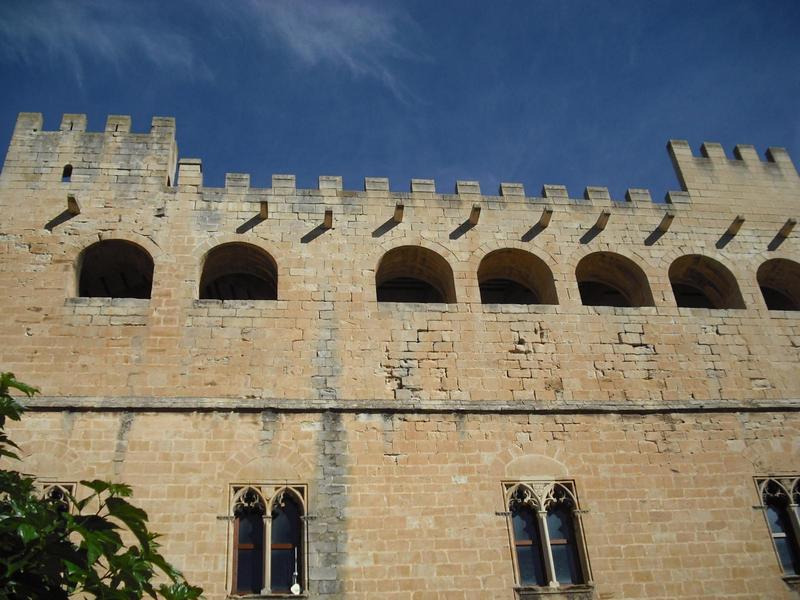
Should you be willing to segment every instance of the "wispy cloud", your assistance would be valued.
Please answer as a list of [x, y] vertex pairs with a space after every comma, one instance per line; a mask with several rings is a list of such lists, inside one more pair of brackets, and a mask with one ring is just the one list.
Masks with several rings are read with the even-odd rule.
[[401, 99], [408, 100], [412, 95], [398, 75], [398, 66], [401, 62], [423, 60], [423, 55], [410, 47], [408, 42], [417, 32], [417, 26], [409, 16], [394, 5], [386, 3], [369, 3], [351, 0], [244, 0], [243, 4], [216, 5], [215, 10], [225, 10], [230, 20], [236, 22], [248, 32], [254, 34], [267, 47], [280, 47], [301, 65], [308, 68], [325, 66], [342, 69], [354, 78], [369, 78], [379, 81]]
[[68, 66], [78, 80], [83, 79], [89, 61], [104, 61], [119, 69], [133, 63], [147, 62], [167, 68], [178, 68], [195, 76], [209, 76], [210, 72], [200, 60], [187, 37], [160, 26], [152, 14], [136, 4], [95, 1], [61, 2], [57, 0], [23, 1], [9, 0], [0, 4], [0, 59], [6, 62], [20, 62], [32, 67], [39, 65], [51, 66], [60, 64]]
[[79, 81], [84, 78], [88, 65], [103, 61], [120, 70], [129, 65], [147, 63], [162, 69], [171, 69], [183, 77], [215, 77], [218, 47], [208, 44], [208, 32], [238, 35], [253, 45], [253, 52], [278, 60], [294, 60], [300, 69], [324, 67], [340, 69], [352, 78], [364, 78], [378, 81], [403, 101], [413, 97], [398, 74], [400, 62], [422, 58], [406, 42], [408, 34], [415, 31], [415, 24], [407, 14], [393, 5], [352, 0], [233, 0], [229, 2], [208, 2], [204, 0], [173, 1], [167, 7], [184, 18], [172, 23], [160, 13], [158, 2], [104, 0], [3, 0], [0, 4], [0, 61], [22, 63], [32, 67], [66, 65]]

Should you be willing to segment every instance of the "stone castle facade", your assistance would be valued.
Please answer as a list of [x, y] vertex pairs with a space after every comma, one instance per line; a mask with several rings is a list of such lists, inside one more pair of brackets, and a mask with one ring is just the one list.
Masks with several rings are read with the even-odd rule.
[[12, 434], [25, 451], [24, 469], [48, 484], [77, 489], [81, 479], [103, 478], [126, 482], [164, 540], [165, 555], [213, 600], [231, 596], [372, 599], [471, 599], [794, 598], [797, 585], [800, 487], [800, 247], [794, 225], [800, 208], [800, 179], [786, 151], [772, 147], [762, 161], [751, 146], [737, 146], [731, 159], [718, 144], [705, 144], [697, 157], [685, 141], [670, 141], [668, 150], [683, 189], [654, 204], [647, 190], [632, 189], [618, 202], [604, 188], [588, 187], [580, 200], [553, 184], [531, 198], [520, 184], [502, 183], [498, 195], [484, 195], [477, 182], [459, 181], [453, 194], [438, 192], [433, 180], [412, 180], [410, 193], [393, 192], [385, 178], [365, 178], [363, 191], [344, 190], [341, 177], [319, 177], [319, 189], [296, 189], [294, 175], [273, 175], [271, 188], [251, 188], [248, 174], [227, 174], [225, 188], [204, 188], [201, 160], [178, 158], [174, 120], [154, 117], [150, 133], [131, 133], [129, 117], [109, 116], [104, 132], [88, 132], [84, 115], [65, 115], [59, 131], [43, 131], [41, 114], [21, 113], [0, 176], [0, 286], [2, 297], [0, 367], [43, 390]]

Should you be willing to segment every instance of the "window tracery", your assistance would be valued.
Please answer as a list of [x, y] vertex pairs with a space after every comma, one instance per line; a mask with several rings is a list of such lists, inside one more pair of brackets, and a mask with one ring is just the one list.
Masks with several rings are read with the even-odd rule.
[[798, 542], [800, 538], [800, 476], [770, 478], [758, 480], [759, 491], [765, 516], [770, 532], [773, 545], [785, 577], [800, 577], [800, 546]]
[[507, 512], [514, 551], [513, 553], [518, 586], [517, 591], [520, 598], [536, 598], [546, 589], [559, 588], [571, 598], [591, 597], [591, 577], [583, 535], [581, 515], [573, 481], [529, 481], [504, 484]]
[[232, 577], [231, 592], [236, 595], [300, 595], [306, 591], [305, 526], [304, 528], [306, 492], [305, 486], [299, 485], [244, 485], [232, 487]]
[[59, 512], [66, 512], [70, 510], [70, 499], [74, 498], [75, 488], [75, 483], [47, 483], [42, 485], [42, 489], [41, 498], [46, 501], [54, 504]]

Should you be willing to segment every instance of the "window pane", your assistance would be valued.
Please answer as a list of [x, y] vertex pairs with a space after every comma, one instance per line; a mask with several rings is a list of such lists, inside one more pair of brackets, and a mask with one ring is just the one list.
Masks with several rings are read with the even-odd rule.
[[770, 529], [772, 533], [785, 533], [789, 530], [790, 526], [786, 509], [779, 505], [768, 505], [767, 510], [767, 517]]
[[563, 506], [558, 506], [547, 513], [548, 532], [551, 540], [551, 548], [556, 578], [559, 583], [581, 583], [582, 579], [578, 559], [576, 542], [572, 525], [572, 517], [569, 510]]
[[[538, 529], [534, 512], [526, 507], [513, 510], [512, 517], [513, 529], [520, 575], [520, 584], [525, 585], [547, 585], [547, 581], [545, 576]], [[520, 545], [519, 542], [530, 542], [526, 545]]]
[[239, 530], [238, 534], [239, 544], [263, 544], [264, 530], [263, 516], [259, 513], [250, 512], [240, 515], [239, 520]]
[[582, 582], [575, 552], [575, 547], [571, 544], [566, 545], [552, 545], [551, 547], [553, 558], [556, 578], [559, 583], [566, 584], [573, 584]]
[[264, 532], [263, 515], [258, 512], [247, 512], [239, 515], [237, 519], [238, 534], [237, 565], [236, 591], [240, 593], [248, 592], [257, 593], [263, 589], [264, 573], [263, 567], [264, 559]]
[[547, 512], [547, 522], [548, 532], [551, 539], [565, 539], [569, 540], [572, 538], [571, 515], [564, 507], [558, 507]]
[[302, 533], [301, 510], [296, 500], [289, 494], [284, 494], [280, 501], [275, 503], [272, 513], [271, 548], [271, 563], [270, 584], [272, 592], [288, 592], [291, 585], [295, 582], [294, 574], [297, 570], [297, 583], [304, 587], [301, 577], [302, 570]]
[[520, 585], [547, 585], [544, 569], [539, 551], [537, 547], [529, 546], [517, 546], [517, 556], [520, 574]]
[[774, 538], [775, 544], [784, 572], [791, 575], [800, 573], [798, 570], [797, 557], [792, 547], [792, 540], [788, 538]]
[[273, 592], [288, 591], [293, 582], [294, 564], [294, 549], [273, 549], [271, 553], [271, 588]]
[[[800, 570], [800, 556], [798, 556], [798, 550], [788, 511], [788, 507], [784, 504], [772, 504], [767, 506], [767, 516], [769, 524], [775, 544], [783, 569], [786, 574], [797, 574]], [[776, 537], [775, 534], [781, 534]]]
[[294, 500], [287, 494], [284, 499], [283, 506], [276, 505], [272, 513], [272, 543], [287, 543], [295, 545], [299, 542], [300, 534], [300, 511]]

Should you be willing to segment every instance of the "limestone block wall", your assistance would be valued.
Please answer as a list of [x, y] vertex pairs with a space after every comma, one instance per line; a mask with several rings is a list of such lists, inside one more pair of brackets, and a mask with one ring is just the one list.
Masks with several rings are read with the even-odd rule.
[[[782, 238], [778, 233], [797, 213], [800, 180], [785, 150], [769, 149], [769, 161], [761, 161], [750, 147], [737, 147], [735, 159], [728, 159], [716, 144], [703, 145], [704, 156], [694, 157], [685, 142], [670, 142], [669, 151], [686, 191], [669, 193], [667, 203], [653, 203], [647, 190], [629, 190], [624, 200], [612, 201], [604, 188], [587, 188], [583, 199], [570, 198], [563, 186], [545, 185], [541, 197], [529, 197], [520, 184], [503, 184], [498, 196], [482, 195], [477, 182], [458, 182], [456, 194], [438, 193], [432, 180], [414, 180], [408, 193], [392, 192], [386, 179], [366, 178], [363, 191], [344, 190], [339, 177], [321, 177], [319, 190], [296, 189], [293, 176], [274, 176], [272, 188], [250, 188], [248, 175], [228, 174], [225, 188], [204, 188], [200, 160], [181, 159], [175, 184], [176, 151], [174, 121], [155, 117], [150, 134], [129, 133], [129, 118], [110, 117], [104, 133], [87, 133], [81, 115], [65, 115], [60, 132], [42, 132], [40, 114], [20, 115], [0, 180], [3, 309], [0, 362], [58, 397], [249, 398], [297, 402], [340, 399], [383, 402], [476, 402], [579, 403], [768, 402], [799, 397], [800, 324], [797, 311], [767, 311], [757, 280], [758, 267], [771, 258], [800, 261], [796, 232]], [[155, 267], [151, 299], [77, 298], [81, 251], [100, 239], [132, 240], [152, 256]], [[197, 299], [206, 254], [221, 243], [249, 243], [269, 253], [277, 266], [277, 300], [221, 301]], [[430, 249], [452, 268], [454, 301], [443, 305], [376, 302], [376, 272], [385, 253], [403, 246]], [[481, 305], [477, 274], [484, 256], [501, 248], [531, 253], [553, 273], [554, 305]], [[654, 305], [635, 308], [583, 307], [575, 277], [579, 260], [596, 252], [612, 252], [632, 260], [645, 274]], [[678, 308], [667, 274], [675, 259], [696, 253], [718, 261], [735, 275], [745, 309]], [[68, 194], [81, 205], [77, 216], [67, 212]], [[70, 182], [60, 181], [64, 164], [75, 167]], [[398, 204], [404, 206], [401, 222], [392, 220]], [[673, 218], [666, 232], [657, 229], [667, 216]], [[551, 211], [547, 227], [542, 226], [544, 211]], [[258, 217], [265, 202], [269, 218]], [[333, 228], [323, 228], [327, 211]]]
[[514, 599], [514, 579], [508, 525], [504, 514], [502, 482], [541, 478], [573, 479], [580, 499], [586, 542], [598, 599], [792, 599], [782, 579], [753, 477], [797, 471], [800, 419], [796, 413], [571, 414], [375, 412], [82, 412], [46, 411], [28, 417], [12, 433], [27, 455], [24, 468], [54, 482], [99, 477], [125, 481], [133, 486], [135, 500], [150, 513], [153, 529], [164, 533], [165, 554], [213, 599], [224, 599], [230, 575], [229, 548], [230, 484], [288, 483], [308, 485], [310, 597], [361, 599]]
[[[763, 161], [745, 145], [728, 158], [717, 144], [705, 144], [697, 157], [684, 141], [667, 146], [682, 189], [655, 203], [647, 190], [629, 189], [624, 199], [611, 199], [606, 188], [590, 187], [578, 199], [556, 184], [531, 197], [519, 184], [503, 183], [497, 195], [482, 194], [478, 182], [457, 182], [453, 193], [442, 193], [431, 180], [412, 180], [409, 193], [392, 191], [384, 178], [367, 177], [361, 191], [345, 190], [340, 176], [320, 176], [318, 190], [297, 189], [292, 175], [273, 175], [271, 188], [252, 188], [247, 174], [227, 174], [225, 188], [204, 187], [201, 160], [178, 158], [174, 121], [154, 117], [149, 133], [131, 133], [130, 118], [112, 115], [103, 132], [87, 132], [85, 116], [65, 115], [59, 131], [41, 131], [42, 116], [25, 112], [19, 117], [0, 178], [0, 367], [43, 389], [24, 421], [10, 431], [25, 449], [25, 470], [57, 483], [102, 477], [129, 483], [165, 540], [167, 555], [213, 598], [224, 598], [230, 587], [230, 492], [233, 485], [286, 483], [307, 486], [309, 598], [514, 599], [515, 576], [502, 483], [543, 479], [571, 479], [579, 496], [596, 598], [788, 598], [753, 478], [798, 473], [800, 311], [768, 309], [758, 285], [759, 266], [774, 258], [800, 263], [796, 230], [800, 180], [785, 150], [771, 148]], [[154, 268], [151, 298], [79, 297], [83, 251], [99, 240], [131, 241], [152, 256]], [[201, 300], [203, 266], [213, 248], [242, 242], [267, 252], [275, 266], [276, 300]], [[736, 279], [740, 309], [678, 308], [668, 273], [685, 255], [702, 255], [721, 263]], [[384, 266], [402, 272], [397, 248], [409, 248], [407, 262], [429, 250], [440, 272], [453, 271], [446, 303], [377, 302], [376, 279]], [[575, 272], [599, 251], [630, 259], [636, 268], [615, 273], [620, 282], [635, 286], [646, 307], [583, 306]], [[494, 260], [541, 284], [546, 304], [482, 304], [478, 273]]]

